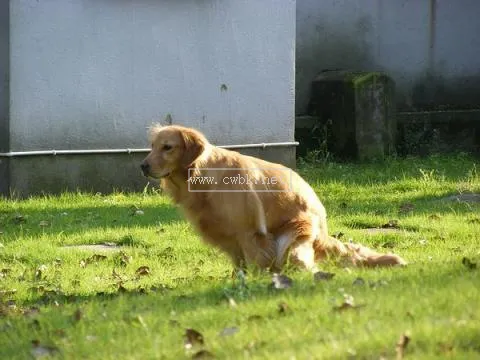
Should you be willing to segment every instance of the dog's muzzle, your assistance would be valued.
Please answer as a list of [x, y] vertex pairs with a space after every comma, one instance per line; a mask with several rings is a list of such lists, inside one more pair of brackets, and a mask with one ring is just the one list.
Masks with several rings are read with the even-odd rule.
[[144, 176], [148, 177], [150, 173], [150, 165], [148, 163], [144, 162], [142, 162], [140, 166], [140, 167], [142, 171]]

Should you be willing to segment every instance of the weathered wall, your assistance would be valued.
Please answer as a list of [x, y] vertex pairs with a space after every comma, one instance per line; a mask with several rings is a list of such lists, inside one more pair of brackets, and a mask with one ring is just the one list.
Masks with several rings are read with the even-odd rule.
[[296, 85], [296, 113], [301, 114], [305, 112], [309, 97], [309, 89], [312, 79], [323, 69], [383, 70], [393, 77], [396, 83], [399, 106], [408, 108], [432, 103], [437, 104], [450, 104], [462, 106], [480, 105], [480, 23], [477, 18], [480, 11], [480, 2], [476, 0], [361, 0], [297, 0]]
[[68, 149], [146, 147], [145, 129], [152, 121], [163, 119], [170, 113], [173, 122], [201, 128], [215, 142], [223, 145], [258, 142], [292, 141], [294, 137], [294, 86], [295, 0], [181, 0], [149, 0], [131, 1], [91, 0], [55, 0], [45, 1], [11, 0], [11, 103], [10, 116], [11, 150]]

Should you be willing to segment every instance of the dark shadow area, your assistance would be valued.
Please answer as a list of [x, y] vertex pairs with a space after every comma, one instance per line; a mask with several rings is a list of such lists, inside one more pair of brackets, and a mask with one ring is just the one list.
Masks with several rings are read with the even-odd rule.
[[[287, 295], [294, 298], [301, 298], [329, 292], [333, 288], [342, 288], [349, 292], [355, 292], [362, 288], [352, 282], [360, 275], [353, 273], [347, 277], [336, 278], [316, 282], [313, 278], [297, 273], [287, 274], [292, 280], [291, 288], [281, 289], [275, 289], [271, 284], [271, 275], [267, 273], [258, 274], [242, 286], [239, 281], [225, 278], [208, 279], [194, 276], [180, 279], [174, 289], [158, 283], [150, 288], [139, 286], [132, 290], [126, 288], [120, 283], [113, 292], [100, 292], [89, 295], [63, 294], [52, 290], [47, 290], [18, 305], [27, 309], [32, 307], [47, 306], [60, 306], [70, 304], [80, 305], [91, 302], [103, 303], [115, 301], [120, 298], [132, 300], [132, 307], [142, 308], [142, 299], [149, 301], [155, 297], [155, 307], [179, 313], [205, 307], [228, 306], [229, 296], [238, 303], [269, 299], [281, 299]], [[387, 291], [390, 287], [400, 294], [402, 288], [408, 288], [413, 285], [417, 288], [424, 288], [426, 292], [438, 283], [438, 279], [442, 279], [442, 286], [447, 287], [455, 284], [458, 278], [475, 278], [480, 270], [476, 268], [470, 268], [461, 255], [456, 254], [449, 263], [431, 261], [423, 263], [410, 264], [409, 267], [416, 267], [421, 274], [421, 278], [416, 277], [412, 278], [410, 273], [398, 268], [382, 276], [374, 269], [369, 269], [361, 274], [364, 282], [361, 287]], [[201, 281], [203, 290], [191, 292], [192, 285]], [[407, 292], [403, 292], [406, 297], [410, 296]], [[342, 269], [338, 268], [339, 274]]]
[[79, 208], [59, 207], [55, 209], [40, 210], [22, 209], [18, 211], [12, 209], [0, 211], [0, 229], [4, 229], [3, 240], [20, 232], [25, 235], [38, 236], [45, 234], [57, 235], [61, 233], [68, 235], [81, 233], [97, 229], [110, 229], [130, 227], [151, 227], [159, 224], [166, 225], [183, 219], [180, 213], [172, 206], [164, 204], [145, 206], [105, 205], [99, 200], [99, 207], [83, 207]]

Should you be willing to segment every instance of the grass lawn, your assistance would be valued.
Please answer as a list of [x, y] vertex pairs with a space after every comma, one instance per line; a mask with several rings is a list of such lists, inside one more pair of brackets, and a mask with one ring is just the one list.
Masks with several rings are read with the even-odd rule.
[[[480, 359], [480, 202], [445, 200], [446, 196], [463, 193], [480, 193], [479, 160], [463, 155], [423, 159], [391, 160], [383, 164], [364, 165], [336, 164], [302, 165], [299, 170], [315, 188], [327, 209], [331, 234], [399, 254], [410, 263], [406, 268], [384, 269], [359, 269], [323, 264], [322, 271], [336, 274], [328, 279], [315, 279], [311, 274], [287, 272], [292, 281], [291, 287], [282, 289], [271, 288], [272, 276], [267, 274], [248, 274], [246, 279], [232, 279], [232, 266], [220, 252], [204, 245], [166, 197], [155, 191], [133, 194], [117, 193], [109, 195], [66, 194], [56, 197], [39, 197], [26, 200], [0, 200], [0, 359], [28, 359], [42, 355], [67, 359], [160, 359], [205, 358], [210, 354], [220, 359], [394, 359], [403, 352], [404, 359]], [[91, 250], [67, 246], [105, 243], [123, 245], [119, 250]], [[403, 334], [408, 338], [403, 345], [395, 346]], [[388, 225], [386, 231], [370, 230]], [[193, 329], [202, 335], [203, 343]]]

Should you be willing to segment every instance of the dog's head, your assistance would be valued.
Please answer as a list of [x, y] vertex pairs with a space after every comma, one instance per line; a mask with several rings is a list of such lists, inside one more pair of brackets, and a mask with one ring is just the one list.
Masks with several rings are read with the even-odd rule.
[[149, 137], [151, 145], [151, 150], [141, 164], [141, 168], [144, 176], [151, 177], [156, 179], [163, 178], [180, 171], [184, 171], [194, 166], [195, 161], [201, 156], [208, 144], [208, 140], [198, 131], [190, 128], [174, 125], [165, 126], [155, 125], [150, 128], [149, 133]]

